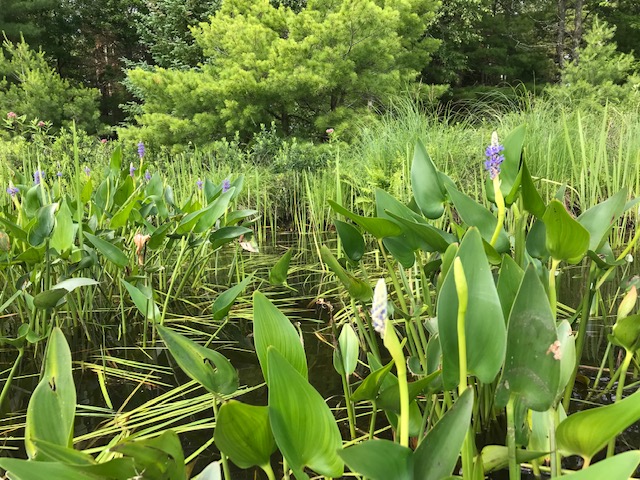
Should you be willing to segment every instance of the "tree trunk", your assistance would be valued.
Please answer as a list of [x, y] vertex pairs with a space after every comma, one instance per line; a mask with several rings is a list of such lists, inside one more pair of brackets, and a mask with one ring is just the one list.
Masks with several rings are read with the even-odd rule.
[[558, 24], [557, 28], [556, 51], [556, 59], [559, 69], [562, 70], [564, 63], [564, 48], [565, 28], [566, 6], [566, 0], [558, 0]]
[[583, 4], [584, 0], [576, 0], [574, 30], [573, 34], [572, 57], [574, 62], [578, 64], [579, 56], [579, 51], [582, 39], [583, 25], [582, 13], [583, 9]]

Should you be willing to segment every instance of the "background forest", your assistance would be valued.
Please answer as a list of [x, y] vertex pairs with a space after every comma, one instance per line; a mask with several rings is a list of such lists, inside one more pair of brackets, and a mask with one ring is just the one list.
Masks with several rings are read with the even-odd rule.
[[[514, 95], [513, 85], [525, 84], [527, 92], [547, 91], [557, 101], [627, 102], [638, 87], [633, 49], [640, 44], [640, 5], [635, 1], [556, 0], [526, 1], [496, 0], [458, 0], [443, 2], [432, 0], [335, 0], [331, 1], [283, 0], [3, 0], [0, 25], [6, 37], [0, 63], [0, 111], [26, 115], [25, 120], [42, 120], [55, 130], [74, 120], [85, 132], [180, 150], [189, 145], [204, 146], [225, 138], [238, 140], [241, 145], [250, 145], [266, 131], [277, 137], [294, 137], [319, 142], [327, 140], [326, 129], [331, 128], [345, 140], [351, 139], [364, 118], [386, 111], [397, 97], [408, 98], [425, 107], [440, 103], [461, 106], [461, 100], [476, 100], [499, 85], [508, 97]], [[587, 44], [592, 49], [580, 55]]]

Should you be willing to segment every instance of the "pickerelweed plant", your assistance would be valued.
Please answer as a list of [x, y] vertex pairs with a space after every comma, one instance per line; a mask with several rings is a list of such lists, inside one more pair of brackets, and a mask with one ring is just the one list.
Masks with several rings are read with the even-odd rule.
[[[568, 415], [573, 387], [584, 349], [587, 323], [603, 283], [621, 266], [640, 235], [638, 228], [622, 253], [614, 254], [607, 241], [622, 214], [636, 205], [624, 189], [574, 219], [564, 206], [564, 188], [550, 201], [543, 200], [526, 166], [525, 127], [519, 127], [501, 142], [495, 135], [487, 152], [486, 207], [459, 190], [451, 179], [437, 169], [421, 142], [416, 143], [411, 170], [412, 201], [407, 206], [382, 190], [375, 191], [376, 217], [361, 216], [332, 201], [341, 248], [338, 258], [326, 245], [318, 248], [322, 259], [346, 290], [347, 307], [331, 321], [335, 334], [334, 367], [342, 379], [346, 418], [337, 421], [327, 403], [310, 382], [306, 353], [299, 331], [263, 292], [254, 291], [252, 319], [255, 349], [268, 391], [267, 405], [252, 405], [231, 398], [239, 394], [237, 372], [223, 354], [193, 341], [162, 322], [162, 311], [151, 317], [159, 335], [179, 367], [211, 394], [215, 427], [213, 441], [221, 453], [221, 462], [212, 464], [209, 478], [230, 477], [229, 461], [241, 468], [260, 467], [269, 480], [277, 478], [272, 461], [281, 462], [284, 478], [340, 478], [348, 467], [355, 477], [376, 480], [481, 479], [495, 470], [508, 468], [511, 480], [519, 478], [523, 462], [539, 476], [541, 471], [578, 480], [627, 479], [640, 463], [640, 450], [615, 454], [615, 437], [640, 418], [639, 392], [623, 398], [626, 373], [640, 346], [640, 316], [633, 313], [637, 299], [633, 285], [623, 298], [609, 340], [627, 353], [620, 369], [615, 403]], [[44, 375], [28, 407], [25, 445], [31, 460], [0, 459], [12, 478], [29, 479], [57, 469], [69, 478], [132, 478], [187, 478], [182, 451], [174, 434], [167, 432], [152, 440], [118, 440], [95, 457], [72, 450], [74, 390], [62, 331], [54, 328], [49, 338]], [[567, 265], [582, 264], [589, 272], [581, 304], [574, 316], [567, 316], [556, 291], [556, 275]], [[214, 318], [223, 318], [252, 277], [248, 277], [216, 299]], [[362, 261], [372, 244], [386, 271], [373, 290], [371, 266]], [[134, 270], [144, 249], [154, 238], [155, 231], [140, 234], [127, 259]], [[291, 249], [272, 268], [268, 279], [275, 285], [285, 285]], [[98, 247], [113, 240], [95, 228], [85, 239], [107, 259], [110, 249]], [[497, 427], [506, 440], [478, 448], [478, 434]], [[582, 456], [584, 468], [576, 473], [562, 469], [562, 457]], [[189, 213], [180, 219], [173, 233], [179, 236], [182, 224], [192, 234], [199, 220]], [[118, 167], [118, 178], [132, 184], [137, 180]], [[592, 464], [595, 455], [609, 445], [607, 458]], [[137, 308], [148, 315], [151, 296]], [[371, 371], [365, 378], [354, 380], [363, 368]], [[96, 204], [96, 226], [104, 214]], [[188, 240], [178, 236], [178, 253]], [[54, 416], [42, 414], [53, 409], [63, 414]]]
[[[75, 151], [73, 174], [65, 178], [46, 172], [38, 163], [32, 171], [16, 171], [6, 191], [11, 201], [0, 213], [0, 275], [4, 286], [0, 295], [1, 311], [5, 317], [2, 342], [18, 347], [18, 363], [25, 347], [47, 336], [54, 326], [79, 328], [94, 346], [102, 345], [104, 330], [112, 327], [126, 344], [128, 329], [136, 318], [143, 318], [142, 346], [155, 337], [155, 326], [162, 324], [175, 307], [183, 302], [186, 287], [197, 289], [202, 282], [206, 264], [225, 246], [238, 250], [241, 235], [248, 242], [253, 232], [247, 219], [256, 214], [254, 210], [233, 209], [243, 182], [242, 177], [215, 185], [206, 178], [200, 191], [194, 183], [192, 193], [180, 204], [175, 200], [172, 186], [159, 173], [143, 176], [143, 151], [135, 165], [125, 166], [122, 149], [118, 146], [101, 172], [80, 165], [77, 147]], [[216, 316], [224, 318], [225, 301], [217, 304]], [[12, 380], [11, 374], [4, 386], [1, 400], [5, 399]]]

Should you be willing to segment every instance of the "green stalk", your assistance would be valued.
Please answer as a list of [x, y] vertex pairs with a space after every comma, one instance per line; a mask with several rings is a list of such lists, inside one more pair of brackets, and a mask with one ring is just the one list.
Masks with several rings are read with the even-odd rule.
[[407, 447], [409, 446], [409, 398], [406, 366], [405, 359], [402, 348], [395, 331], [392, 322], [386, 321], [384, 333], [384, 344], [390, 353], [395, 363], [398, 379], [400, 402], [400, 412], [399, 429], [400, 445]]
[[496, 205], [498, 209], [498, 215], [497, 220], [496, 227], [491, 239], [490, 244], [493, 248], [497, 242], [500, 233], [503, 227], [506, 211], [504, 199], [502, 193], [500, 189], [500, 183], [499, 175], [496, 175], [493, 179], [493, 185]]
[[[626, 354], [620, 369], [620, 374], [618, 382], [616, 391], [616, 395], [614, 403], [619, 402], [622, 398], [622, 396], [628, 368], [634, 356], [634, 352], [626, 349]], [[613, 456], [615, 452], [615, 445], [617, 436], [614, 436], [610, 441], [608, 445], [607, 452], [607, 458]]]
[[562, 475], [561, 464], [561, 456], [557, 448], [556, 437], [556, 433], [555, 433], [560, 422], [559, 417], [558, 409], [554, 407], [553, 411], [552, 422], [551, 428], [549, 434], [549, 439], [551, 467], [551, 477], [554, 478], [558, 477]]
[[[232, 480], [226, 455], [222, 452], [220, 452], [224, 475], [225, 480]], [[213, 403], [214, 418], [217, 422], [218, 413], [217, 398], [214, 398]]]
[[165, 300], [161, 314], [159, 325], [163, 325], [166, 314], [171, 296], [171, 292], [176, 279], [178, 268], [181, 266], [182, 258], [186, 250], [187, 243], [184, 237], [181, 242], [181, 249], [178, 256], [175, 267], [174, 267], [169, 287], [167, 291]]
[[521, 471], [516, 456], [516, 439], [515, 416], [515, 409], [514, 405], [515, 401], [515, 397], [511, 394], [506, 408], [507, 418], [507, 443], [508, 449], [509, 471], [509, 476], [510, 480], [520, 480], [521, 476]]
[[18, 349], [18, 355], [6, 380], [0, 395], [0, 412], [5, 402], [11, 385], [16, 372], [24, 353], [24, 347]]
[[[350, 434], [352, 440], [356, 439], [355, 424], [355, 415], [353, 409], [353, 405], [351, 399], [350, 391], [346, 371], [341, 374], [343, 389], [348, 417]], [[340, 358], [341, 363], [343, 358]]]
[[[468, 287], [462, 263], [459, 257], [456, 257], [454, 261], [454, 277], [458, 302], [457, 331], [458, 337], [459, 359], [459, 377], [458, 393], [460, 397], [468, 386], [467, 379], [468, 373], [467, 360], [465, 320], [468, 306]], [[461, 455], [462, 459], [463, 478], [466, 480], [471, 479], [473, 474], [473, 439], [470, 425], [463, 443]]]
[[268, 480], [276, 480], [276, 478], [272, 468], [270, 464], [268, 463], [266, 464], [261, 466], [262, 470], [267, 474]]
[[556, 278], [556, 272], [560, 262], [560, 260], [552, 259], [552, 264], [549, 273], [548, 283], [549, 285], [549, 299], [552, 312], [555, 320], [557, 314], [557, 305]]

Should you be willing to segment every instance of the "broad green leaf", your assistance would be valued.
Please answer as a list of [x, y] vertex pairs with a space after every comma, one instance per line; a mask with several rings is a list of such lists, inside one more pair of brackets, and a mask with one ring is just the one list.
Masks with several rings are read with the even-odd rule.
[[[502, 143], [504, 147], [504, 160], [500, 166], [500, 173], [499, 177], [501, 182], [500, 189], [507, 205], [510, 205], [515, 197], [515, 193], [520, 185], [519, 177], [520, 167], [520, 162], [526, 129], [526, 125], [521, 125], [509, 133]], [[487, 197], [491, 202], [495, 203], [495, 195], [492, 181], [487, 175], [486, 186]]]
[[71, 465], [94, 465], [97, 463], [92, 456], [83, 452], [74, 449], [69, 447], [56, 444], [42, 440], [34, 440], [34, 444], [40, 453], [45, 455], [48, 460], [55, 461]]
[[113, 175], [119, 176], [122, 165], [122, 146], [118, 144], [113, 151], [110, 160], [110, 169]]
[[218, 395], [234, 393], [238, 387], [238, 376], [237, 372], [226, 357], [218, 352], [202, 346], [164, 326], [156, 325], [157, 331], [172, 355], [180, 367], [188, 376], [201, 384], [209, 391]]
[[34, 298], [34, 305], [39, 308], [53, 308], [59, 305], [61, 300], [70, 292], [79, 287], [84, 286], [98, 285], [100, 283], [93, 279], [80, 277], [75, 277], [62, 281], [51, 287], [51, 289], [38, 293]]
[[623, 347], [626, 351], [634, 352], [640, 348], [640, 314], [635, 314], [617, 320], [612, 330], [612, 334], [608, 337], [613, 344]]
[[[255, 215], [259, 212], [257, 210], [247, 209], [239, 210], [229, 212], [227, 215], [224, 222], [225, 226], [232, 226], [244, 219], [250, 216]], [[250, 221], [253, 222], [254, 220]]]
[[[481, 455], [484, 473], [505, 469], [508, 467], [509, 458], [508, 451], [508, 447], [497, 445], [487, 445], [482, 450]], [[532, 451], [517, 449], [516, 452], [516, 459], [518, 463], [523, 463], [538, 459], [548, 454], [548, 452]]]
[[[399, 224], [402, 230], [402, 234], [396, 237], [391, 237], [383, 239], [383, 243], [385, 247], [394, 258], [406, 268], [411, 268], [415, 262], [415, 257], [414, 250], [419, 249], [419, 238], [410, 230]], [[412, 219], [417, 215], [388, 193], [380, 189], [376, 189], [375, 195], [376, 201], [376, 213], [378, 217], [388, 219], [395, 223], [399, 223], [389, 213], [394, 213], [399, 216], [406, 216]]]
[[546, 228], [544, 222], [540, 219], [536, 219], [528, 233], [526, 240], [526, 251], [533, 257], [546, 261], [550, 255], [546, 247]]
[[551, 256], [557, 260], [563, 260], [574, 264], [580, 262], [588, 250], [590, 242], [590, 236], [588, 231], [577, 221], [571, 217], [561, 202], [555, 199], [550, 202], [542, 219], [545, 225], [546, 233], [545, 245]]
[[113, 263], [117, 266], [123, 268], [129, 264], [129, 258], [122, 251], [122, 250], [113, 244], [103, 239], [93, 235], [83, 230], [83, 234], [91, 243], [105, 258]]
[[243, 281], [227, 290], [219, 295], [214, 302], [212, 307], [214, 320], [221, 320], [226, 317], [237, 298], [244, 290], [252, 280], [253, 276], [249, 275]]
[[356, 472], [372, 480], [414, 480], [413, 452], [408, 448], [387, 440], [370, 440], [339, 451], [339, 455], [352, 471]]
[[35, 440], [42, 440], [65, 447], [71, 447], [72, 443], [76, 404], [76, 392], [72, 372], [71, 353], [64, 335], [59, 328], [55, 326], [48, 340], [43, 374], [30, 399], [27, 410], [25, 432], [25, 448], [30, 459], [36, 457], [40, 454], [34, 443]]
[[446, 202], [446, 192], [445, 187], [423, 143], [418, 139], [414, 148], [414, 154], [411, 169], [411, 184], [414, 197], [416, 202], [420, 209], [427, 218], [434, 219], [440, 218], [444, 211], [444, 205]]
[[506, 356], [501, 378], [496, 393], [496, 404], [504, 407], [512, 396], [520, 397], [530, 409], [537, 411], [545, 411], [551, 407], [556, 398], [560, 374], [560, 358], [556, 358], [556, 352], [559, 348], [555, 320], [544, 288], [533, 266], [528, 266], [513, 305], [508, 323]]
[[505, 320], [508, 320], [511, 310], [524, 274], [524, 272], [510, 255], [504, 255], [498, 278], [497, 286], [497, 290]]
[[[506, 346], [506, 329], [501, 306], [492, 274], [485, 254], [481, 237], [477, 229], [471, 227], [460, 244], [457, 255], [461, 260], [468, 286], [468, 306], [465, 323], [468, 370], [470, 374], [476, 375], [482, 383], [491, 383], [498, 373], [503, 363]], [[452, 269], [449, 269], [440, 291], [437, 306], [438, 328], [443, 357], [443, 381], [446, 389], [453, 389], [459, 382], [459, 361], [457, 328], [458, 298]]]
[[36, 222], [29, 232], [28, 241], [32, 246], [36, 247], [44, 243], [47, 238], [49, 238], [53, 230], [55, 223], [55, 213], [58, 208], [58, 204], [56, 202], [55, 204], [47, 205], [39, 209], [36, 215]]
[[402, 229], [395, 223], [387, 219], [375, 217], [366, 217], [355, 214], [330, 199], [328, 202], [334, 211], [339, 214], [343, 215], [351, 220], [373, 236], [378, 239], [397, 236], [402, 234]]
[[100, 463], [93, 465], [67, 465], [57, 462], [36, 462], [14, 458], [0, 458], [0, 467], [9, 472], [9, 477], [13, 480], [103, 480], [107, 478], [111, 480], [127, 480], [135, 477], [136, 471], [133, 460], [126, 458], [115, 458], [105, 463]]
[[220, 407], [216, 421], [214, 436], [215, 445], [233, 461], [239, 468], [249, 468], [253, 466], [265, 467], [270, 464], [270, 456], [277, 449], [269, 422], [269, 409], [265, 406], [254, 406], [231, 400]]
[[239, 238], [240, 236], [245, 235], [252, 233], [251, 229], [245, 227], [235, 226], [227, 226], [216, 230], [209, 235], [209, 240], [211, 243], [214, 250], [230, 242]]
[[185, 459], [180, 441], [176, 433], [171, 430], [166, 430], [160, 436], [142, 440], [126, 441], [115, 446], [111, 450], [121, 453], [134, 459], [137, 470], [145, 472], [145, 478], [154, 478], [170, 480], [182, 480], [186, 479]]
[[388, 364], [372, 371], [362, 382], [354, 392], [350, 399], [354, 402], [365, 400], [371, 401], [375, 400], [379, 393], [381, 387], [386, 376], [391, 370], [393, 366], [393, 359]]
[[227, 192], [221, 194], [215, 201], [205, 208], [202, 216], [200, 216], [193, 230], [194, 233], [202, 233], [211, 229], [215, 224], [225, 213], [233, 196], [235, 190], [232, 186]]
[[288, 318], [262, 293], [255, 291], [253, 297], [253, 304], [254, 340], [256, 351], [265, 380], [270, 384], [269, 373], [272, 370], [268, 368], [267, 355], [269, 347], [274, 347], [292, 367], [306, 379], [308, 377], [307, 362], [303, 346], [297, 331]]
[[116, 230], [125, 226], [128, 222], [130, 218], [132, 211], [138, 202], [140, 197], [136, 196], [131, 196], [118, 210], [113, 216], [110, 220], [109, 225], [110, 228]]
[[558, 426], [556, 433], [557, 446], [564, 455], [578, 455], [590, 459], [605, 446], [613, 438], [640, 419], [640, 390], [626, 398], [613, 404], [582, 411], [571, 415]]
[[331, 269], [348, 291], [350, 296], [359, 301], [365, 302], [371, 299], [373, 295], [372, 287], [367, 283], [355, 277], [346, 271], [325, 245], [322, 245], [320, 251], [322, 260]]
[[346, 374], [347, 376], [351, 375], [355, 371], [357, 364], [359, 352], [359, 339], [351, 324], [346, 323], [343, 327], [339, 336], [338, 344], [333, 354], [333, 361], [336, 371], [341, 375]]
[[334, 224], [341, 241], [344, 252], [349, 259], [354, 262], [359, 262], [365, 252], [365, 244], [364, 239], [356, 227], [348, 223], [335, 219]]
[[291, 259], [293, 252], [293, 248], [290, 248], [275, 264], [270, 270], [269, 275], [269, 283], [272, 285], [282, 285], [286, 283], [289, 267]]
[[567, 475], [563, 475], [563, 478], [570, 480], [628, 480], [633, 474], [640, 462], [640, 450], [633, 450], [618, 454], [613, 457], [606, 459], [594, 464], [583, 470]]
[[161, 315], [158, 307], [152, 297], [146, 294], [140, 289], [121, 278], [120, 280], [125, 287], [134, 303], [141, 314], [147, 318], [153, 321], [159, 320]]
[[414, 480], [439, 480], [451, 474], [457, 462], [464, 439], [470, 427], [472, 410], [474, 401], [473, 389], [468, 387], [458, 399], [453, 406], [435, 425], [427, 434], [414, 453]]
[[342, 448], [342, 439], [334, 416], [322, 397], [308, 382], [279, 352], [276, 347], [270, 346], [267, 353], [268, 358], [269, 418], [275, 440], [284, 457], [296, 473], [307, 467], [320, 474], [331, 477], [341, 477], [343, 473], [343, 462], [336, 452]]
[[418, 247], [427, 252], [432, 252], [437, 251], [442, 253], [447, 249], [450, 244], [456, 241], [455, 237], [449, 233], [445, 232], [426, 223], [418, 220], [414, 221], [398, 216], [391, 212], [388, 212], [390, 216], [399, 222], [403, 228], [412, 231], [417, 238]]
[[61, 254], [71, 249], [74, 243], [76, 232], [71, 213], [66, 201], [61, 203], [61, 204], [55, 218], [55, 226], [51, 235], [50, 246]]
[[11, 234], [12, 237], [18, 240], [27, 241], [28, 236], [27, 232], [20, 227], [14, 223], [0, 215], [0, 221]]
[[147, 247], [151, 250], [155, 250], [163, 246], [164, 242], [169, 230], [172, 225], [171, 223], [165, 223], [157, 228], [151, 233], [151, 237], [147, 243]]
[[590, 234], [589, 245], [588, 250], [597, 251], [607, 238], [610, 233], [612, 228], [619, 216], [623, 213], [627, 196], [627, 187], [622, 189], [606, 200], [592, 207], [580, 215], [577, 220]]
[[525, 209], [539, 219], [545, 214], [546, 206], [534, 184], [532, 178], [524, 160], [522, 166], [522, 176], [521, 180], [523, 205]]
[[[490, 242], [495, 230], [497, 222], [497, 218], [487, 209], [453, 187], [447, 186], [447, 190], [452, 201], [460, 217], [466, 225], [476, 227], [482, 237], [486, 242]], [[510, 247], [509, 240], [503, 227], [500, 232], [495, 248], [499, 253], [507, 252]]]
[[42, 185], [36, 185], [29, 188], [23, 198], [22, 205], [23, 211], [26, 216], [30, 219], [34, 217], [37, 213], [40, 208], [44, 206], [42, 199]]

